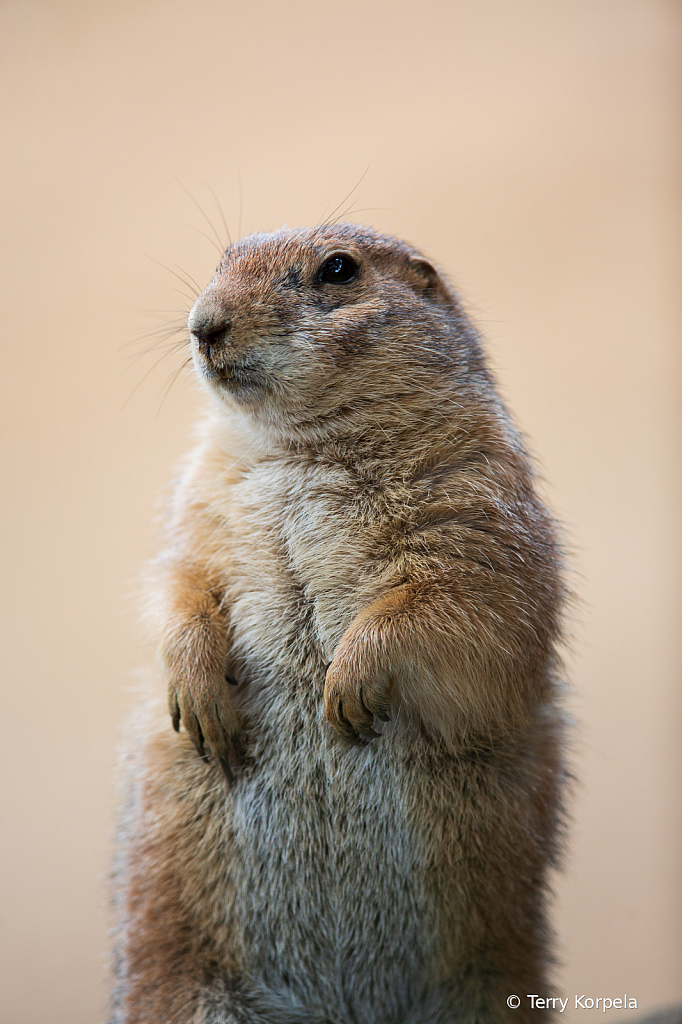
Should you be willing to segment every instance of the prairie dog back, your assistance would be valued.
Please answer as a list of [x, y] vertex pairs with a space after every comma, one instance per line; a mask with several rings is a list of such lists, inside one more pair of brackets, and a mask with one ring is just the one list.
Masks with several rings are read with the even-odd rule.
[[126, 794], [117, 864], [119, 939], [113, 1022], [236, 1022], [521, 1022], [526, 1011], [507, 1008], [506, 997], [514, 992], [547, 992], [551, 954], [545, 904], [548, 870], [555, 861], [563, 768], [555, 670], [563, 592], [559, 551], [551, 518], [534, 491], [529, 457], [495, 389], [476, 334], [449, 285], [432, 264], [408, 245], [360, 226], [348, 224], [254, 235], [229, 248], [189, 316], [193, 362], [210, 398], [200, 437], [178, 485], [150, 600], [171, 721], [153, 704], [139, 713], [124, 766]]

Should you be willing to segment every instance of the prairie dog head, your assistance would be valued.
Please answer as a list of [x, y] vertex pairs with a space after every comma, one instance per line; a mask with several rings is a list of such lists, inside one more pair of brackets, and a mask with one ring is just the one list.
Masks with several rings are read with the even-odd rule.
[[306, 229], [282, 229], [271, 234], [254, 234], [227, 249], [211, 283], [195, 302], [189, 317], [193, 361], [198, 374], [221, 403], [266, 422], [293, 425], [333, 418], [336, 413], [347, 418], [362, 409], [409, 403], [436, 376], [455, 371], [471, 347], [455, 297], [432, 265], [408, 245], [358, 225], [343, 224]]

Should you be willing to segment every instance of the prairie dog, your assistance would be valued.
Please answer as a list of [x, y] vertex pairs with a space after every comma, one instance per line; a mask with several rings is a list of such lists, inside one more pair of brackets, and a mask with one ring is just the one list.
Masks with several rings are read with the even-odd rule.
[[[152, 608], [170, 713], [152, 701], [138, 716], [127, 753], [116, 877], [119, 924], [114, 1024], [479, 1024], [543, 1019], [543, 1010], [527, 1010], [526, 992], [547, 994], [551, 944], [546, 915], [547, 872], [556, 860], [563, 772], [556, 660], [563, 595], [560, 554], [551, 517], [536, 495], [528, 455], [496, 391], [476, 333], [445, 278], [411, 246], [361, 226], [346, 224], [253, 235], [230, 247], [189, 317], [193, 363], [210, 399], [198, 444], [188, 459], [169, 514], [165, 549], [155, 564]], [[519, 1010], [506, 1005], [511, 994], [522, 996]]]

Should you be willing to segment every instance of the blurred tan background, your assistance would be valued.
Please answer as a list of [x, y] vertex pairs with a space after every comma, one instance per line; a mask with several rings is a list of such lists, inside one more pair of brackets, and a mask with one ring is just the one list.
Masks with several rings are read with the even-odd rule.
[[[572, 626], [576, 789], [565, 874], [556, 881], [560, 992], [572, 998], [562, 1021], [596, 1021], [595, 1012], [572, 1009], [574, 995], [637, 997], [640, 1009], [682, 1000], [681, 670], [682, 353], [680, 349], [682, 8], [669, 0], [430, 0], [424, 3], [315, 1], [1, 2], [0, 9], [3, 255], [3, 522], [4, 564], [2, 738], [3, 782], [0, 941], [0, 1024], [85, 1024], [103, 1019], [106, 988], [106, 880], [113, 827], [112, 753], [134, 685], [134, 670], [151, 658], [139, 639], [130, 597], [138, 571], [153, 549], [154, 504], [188, 443], [200, 397], [185, 374], [163, 395], [181, 358], [158, 348], [134, 361], [147, 343], [125, 344], [188, 310], [184, 286], [156, 261], [207, 284], [217, 261], [208, 226], [186, 188], [222, 233], [214, 192], [234, 233], [316, 222], [352, 192], [349, 217], [410, 239], [450, 271], [484, 333], [501, 385], [541, 464], [547, 495], [567, 528], [579, 602]], [[635, 1019], [634, 1012], [610, 1011], [609, 1019]]]

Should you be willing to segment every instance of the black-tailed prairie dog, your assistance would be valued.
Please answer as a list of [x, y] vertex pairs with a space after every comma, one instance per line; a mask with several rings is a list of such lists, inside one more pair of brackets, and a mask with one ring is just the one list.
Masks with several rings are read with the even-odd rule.
[[547, 873], [556, 859], [563, 778], [556, 656], [563, 592], [559, 551], [551, 518], [536, 494], [528, 455], [497, 392], [475, 331], [445, 278], [411, 246], [355, 224], [255, 234], [230, 247], [189, 317], [193, 362], [210, 399], [198, 442], [187, 461], [166, 522], [166, 547], [153, 566], [152, 614], [170, 713], [152, 700], [135, 718], [126, 754], [116, 880], [119, 922], [113, 1020], [117, 1024], [475, 1024], [544, 1020], [525, 994], [548, 995]]

